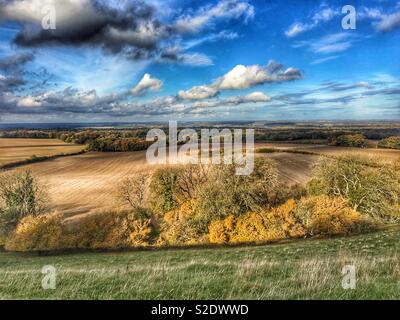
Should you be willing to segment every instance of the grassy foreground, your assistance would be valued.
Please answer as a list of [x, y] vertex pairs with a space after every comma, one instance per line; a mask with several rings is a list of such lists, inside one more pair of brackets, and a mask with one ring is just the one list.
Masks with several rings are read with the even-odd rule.
[[[7, 299], [186, 299], [400, 299], [400, 227], [394, 227], [384, 231], [352, 237], [321, 240], [302, 240], [273, 245], [221, 248], [141, 251], [114, 253], [82, 253], [51, 256], [40, 256], [0, 252], [0, 299]], [[353, 290], [343, 290], [342, 285], [342, 267], [349, 264], [354, 264], [357, 270], [357, 288]], [[43, 290], [41, 284], [43, 276], [40, 271], [44, 265], [53, 265], [57, 270], [56, 290]]]

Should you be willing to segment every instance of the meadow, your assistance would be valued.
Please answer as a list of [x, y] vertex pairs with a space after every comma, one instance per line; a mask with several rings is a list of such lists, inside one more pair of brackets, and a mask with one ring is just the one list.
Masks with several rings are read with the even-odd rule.
[[[355, 236], [338, 238], [289, 241], [276, 244], [256, 246], [222, 247], [133, 251], [129, 252], [98, 252], [74, 253], [46, 256], [0, 252], [0, 299], [7, 299], [400, 299], [400, 227], [391, 227], [381, 231]], [[43, 276], [41, 272], [44, 265], [53, 265], [56, 269], [56, 290], [43, 290], [41, 284]], [[344, 290], [342, 286], [342, 268], [349, 264], [355, 266], [357, 274], [356, 289]]]

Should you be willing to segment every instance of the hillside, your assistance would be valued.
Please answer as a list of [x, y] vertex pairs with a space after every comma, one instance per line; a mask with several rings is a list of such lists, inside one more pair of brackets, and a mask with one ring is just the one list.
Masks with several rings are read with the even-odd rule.
[[[40, 256], [0, 252], [0, 299], [199, 299], [400, 299], [399, 283], [400, 265], [399, 255], [400, 241], [400, 229], [397, 227], [374, 233], [356, 236], [322, 240], [307, 240], [293, 241], [272, 245], [212, 248], [206, 249], [175, 249], [151, 251], [84, 253], [67, 254], [55, 256]], [[40, 285], [42, 277], [41, 269], [45, 265], [54, 265], [57, 270], [57, 290], [43, 290]], [[357, 274], [357, 286], [355, 290], [344, 290], [341, 285], [343, 265], [355, 264]]]

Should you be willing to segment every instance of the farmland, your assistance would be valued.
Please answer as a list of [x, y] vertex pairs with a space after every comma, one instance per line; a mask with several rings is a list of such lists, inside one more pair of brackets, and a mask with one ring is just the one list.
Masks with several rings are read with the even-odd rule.
[[[380, 226], [379, 231], [347, 237], [305, 240], [299, 239], [276, 241], [267, 245], [217, 246], [196, 246], [177, 249], [163, 247], [158, 250], [148, 250], [83, 252], [69, 251], [65, 254], [42, 256], [32, 253], [20, 253], [0, 251], [0, 298], [43, 299], [399, 299], [399, 226]], [[115, 210], [119, 205], [116, 194], [118, 182], [133, 174], [153, 171], [161, 166], [147, 164], [145, 151], [127, 152], [93, 152], [54, 158], [20, 166], [7, 171], [11, 172], [28, 169], [44, 183], [50, 196], [51, 210], [62, 214], [65, 221], [81, 223], [99, 209]], [[255, 149], [264, 148], [273, 152], [256, 153], [256, 157], [267, 157], [275, 162], [278, 172], [278, 180], [286, 185], [305, 184], [313, 175], [313, 165], [323, 154], [332, 157], [347, 154], [358, 154], [376, 157], [389, 162], [396, 160], [400, 157], [400, 151], [393, 150], [334, 147], [321, 144], [275, 143], [257, 143]], [[84, 146], [68, 144], [52, 139], [21, 139], [0, 139], [3, 154], [9, 156], [9, 161], [20, 161], [34, 155], [53, 155], [83, 150]], [[40, 285], [42, 277], [41, 268], [45, 265], [54, 265], [57, 271], [57, 290], [43, 290]], [[342, 267], [349, 264], [354, 265], [357, 271], [357, 289], [345, 291], [342, 286]], [[26, 151], [18, 154], [16, 150]]]
[[28, 159], [34, 156], [38, 157], [59, 155], [64, 153], [68, 154], [78, 152], [82, 150], [85, 146], [73, 144], [68, 144], [56, 139], [29, 139], [7, 138], [0, 138], [0, 165], [8, 164]]
[[[110, 208], [118, 205], [115, 200], [115, 191], [119, 182], [125, 177], [136, 173], [154, 170], [156, 166], [147, 164], [144, 150], [136, 152], [120, 152], [116, 153], [90, 152], [83, 154], [59, 158], [31, 164], [18, 168], [29, 169], [45, 183], [50, 194], [52, 208], [68, 216], [85, 214], [97, 209]], [[276, 162], [279, 173], [280, 180], [288, 184], [303, 183], [307, 182], [311, 177], [313, 163], [318, 159], [320, 154], [337, 155], [350, 153], [376, 156], [389, 161], [397, 159], [400, 155], [400, 151], [394, 150], [348, 148], [340, 147], [333, 147], [321, 145], [305, 145], [290, 143], [258, 143], [255, 148], [272, 148], [285, 151], [304, 151], [311, 154], [280, 152], [257, 155], [271, 158]], [[82, 150], [83, 146], [66, 144], [60, 141], [51, 139], [0, 139], [2, 158], [12, 161], [17, 161], [32, 155], [51, 155]]]

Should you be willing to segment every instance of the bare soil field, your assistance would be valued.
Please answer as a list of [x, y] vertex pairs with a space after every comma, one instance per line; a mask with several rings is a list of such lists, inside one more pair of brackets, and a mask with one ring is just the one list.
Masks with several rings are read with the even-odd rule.
[[3, 165], [20, 161], [27, 159], [33, 156], [51, 156], [66, 153], [72, 153], [81, 151], [85, 146], [74, 144], [68, 144], [56, 139], [32, 139], [10, 138], [0, 138], [0, 165]]
[[318, 154], [335, 155], [342, 155], [346, 154], [359, 155], [367, 156], [376, 157], [382, 160], [393, 161], [400, 158], [400, 151], [391, 149], [381, 149], [367, 148], [363, 149], [359, 148], [341, 147], [330, 146], [324, 145], [317, 145], [303, 144], [289, 143], [280, 142], [278, 143], [263, 143], [257, 144], [257, 147], [281, 149], [284, 150], [296, 150], [310, 152]]
[[[50, 195], [53, 208], [67, 216], [78, 216], [82, 214], [86, 214], [98, 209], [115, 208], [118, 204], [116, 198], [117, 185], [123, 178], [138, 172], [152, 171], [158, 166], [146, 164], [145, 151], [136, 152], [110, 153], [93, 152], [79, 155], [65, 157], [27, 165], [17, 169], [29, 169], [35, 174], [46, 184]], [[318, 155], [279, 152], [256, 155], [271, 158], [276, 162], [280, 175], [280, 180], [288, 184], [305, 183], [310, 179], [312, 172], [312, 166], [319, 157]], [[366, 155], [373, 154], [389, 160], [400, 158], [400, 151], [375, 149], [357, 149], [322, 146], [306, 146], [295, 144], [264, 144], [256, 144], [256, 148], [267, 147], [303, 150], [323, 154], [361, 153]], [[71, 152], [76, 146], [64, 145], [57, 140], [51, 141], [49, 146], [45, 147], [44, 141], [32, 139], [8, 139], [12, 140], [19, 140], [21, 148], [31, 143], [32, 154], [38, 154], [44, 148], [53, 148], [61, 152]], [[9, 153], [3, 141], [1, 151]], [[19, 148], [11, 144], [11, 140], [9, 144], [12, 151]]]

